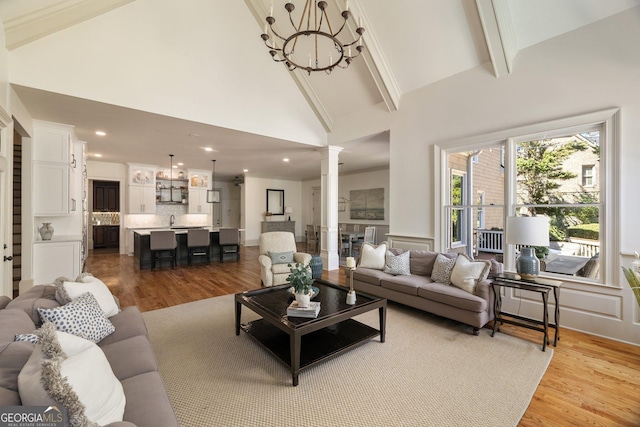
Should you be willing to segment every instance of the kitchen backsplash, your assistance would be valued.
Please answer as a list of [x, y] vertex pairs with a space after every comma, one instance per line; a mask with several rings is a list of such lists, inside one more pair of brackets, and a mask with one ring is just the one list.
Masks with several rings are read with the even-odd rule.
[[120, 212], [93, 212], [91, 215], [91, 225], [120, 225]]
[[141, 214], [125, 215], [124, 226], [129, 229], [140, 228], [169, 227], [171, 214], [175, 216], [174, 226], [206, 226], [210, 225], [210, 217], [206, 214], [188, 214], [185, 206], [179, 205], [156, 205], [156, 214]]

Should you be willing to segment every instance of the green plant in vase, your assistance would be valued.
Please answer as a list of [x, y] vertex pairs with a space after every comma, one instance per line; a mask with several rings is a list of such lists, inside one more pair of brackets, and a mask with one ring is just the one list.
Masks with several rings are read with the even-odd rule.
[[311, 295], [313, 280], [311, 270], [308, 265], [306, 265], [299, 263], [295, 263], [294, 265], [288, 264], [290, 268], [290, 274], [287, 278], [287, 280], [293, 288], [294, 293], [299, 306], [302, 307], [308, 307]]
[[633, 262], [633, 267], [630, 269], [623, 266], [622, 268], [626, 279], [632, 290], [634, 294], [639, 305], [640, 305], [640, 256], [637, 251], [635, 253], [636, 261]]

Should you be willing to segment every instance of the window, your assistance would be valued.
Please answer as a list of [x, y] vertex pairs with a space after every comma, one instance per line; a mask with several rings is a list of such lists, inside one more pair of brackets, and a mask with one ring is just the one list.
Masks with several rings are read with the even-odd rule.
[[593, 187], [594, 183], [594, 165], [583, 165], [582, 168], [582, 185], [585, 187]]
[[[550, 246], [538, 252], [543, 258], [543, 274], [563, 279], [595, 284], [614, 284], [617, 238], [614, 227], [619, 214], [617, 192], [615, 187], [617, 168], [616, 138], [619, 134], [619, 110], [608, 110], [601, 112], [513, 129], [452, 143], [450, 147], [440, 151], [441, 170], [446, 171], [449, 184], [441, 188], [450, 194], [444, 194], [443, 218], [448, 219], [441, 226], [441, 250], [458, 250], [463, 246], [467, 254], [482, 258], [503, 258], [507, 270], [515, 271], [516, 247], [503, 245], [503, 233], [506, 217], [516, 215], [546, 215], [550, 220]], [[571, 265], [570, 271], [557, 265]], [[465, 189], [475, 197], [466, 197]], [[454, 178], [453, 170], [459, 178]]]
[[462, 235], [466, 233], [465, 220], [465, 209], [461, 208], [462, 202], [466, 196], [465, 187], [465, 172], [455, 171], [451, 171], [450, 186], [450, 205], [452, 206], [449, 217], [450, 223], [450, 238], [451, 246], [457, 246], [461, 245], [464, 238]]

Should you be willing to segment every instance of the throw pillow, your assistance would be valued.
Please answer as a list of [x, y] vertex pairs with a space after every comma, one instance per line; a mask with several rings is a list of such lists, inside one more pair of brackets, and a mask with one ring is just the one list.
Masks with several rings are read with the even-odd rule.
[[64, 306], [48, 309], [37, 308], [43, 323], [50, 322], [54, 323], [58, 330], [76, 335], [94, 342], [98, 342], [115, 331], [115, 328], [106, 316], [99, 305], [92, 293], [87, 292]]
[[32, 333], [24, 333], [22, 334], [16, 334], [15, 337], [14, 341], [21, 342], [29, 342], [33, 344], [37, 344], [38, 340], [38, 336]]
[[447, 285], [451, 284], [451, 272], [456, 262], [456, 258], [451, 259], [439, 253], [436, 258], [431, 275], [431, 279], [435, 282], [441, 283]]
[[493, 259], [490, 259], [491, 267], [488, 274], [487, 278], [492, 279], [499, 275], [503, 273], [504, 269], [503, 264]]
[[396, 255], [392, 252], [388, 250], [385, 256], [385, 260], [384, 273], [395, 275], [410, 275], [410, 253], [409, 251], [401, 253]]
[[292, 263], [294, 262], [294, 258], [293, 256], [294, 252], [272, 252], [268, 252], [270, 259], [271, 257], [272, 264], [285, 264]]
[[120, 311], [108, 287], [101, 281], [88, 273], [81, 275], [74, 281], [61, 277], [56, 279], [54, 283], [57, 289], [56, 298], [61, 304], [66, 304], [76, 299], [83, 294], [87, 292], [92, 293], [95, 298], [107, 317], [111, 317]]
[[37, 345], [18, 377], [18, 391], [23, 405], [49, 405], [57, 403], [62, 405], [67, 409], [71, 426], [97, 426], [122, 421], [126, 402], [122, 385], [115, 376], [104, 353], [97, 345], [79, 337], [56, 330], [49, 322], [37, 331], [41, 344]]
[[481, 260], [473, 261], [464, 254], [457, 257], [455, 264], [451, 273], [451, 283], [452, 285], [473, 294], [477, 284], [480, 280], [485, 280], [491, 267], [490, 261], [486, 260]]
[[358, 267], [375, 269], [379, 270], [383, 270], [385, 266], [385, 256], [387, 251], [387, 247], [386, 243], [381, 244], [377, 246], [367, 243], [363, 243], [361, 249], [361, 253], [360, 262]]

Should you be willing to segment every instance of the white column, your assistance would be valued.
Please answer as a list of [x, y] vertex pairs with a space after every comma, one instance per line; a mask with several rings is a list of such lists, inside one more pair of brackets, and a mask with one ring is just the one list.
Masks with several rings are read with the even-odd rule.
[[321, 249], [321, 256], [324, 270], [335, 270], [339, 268], [338, 235], [338, 190], [339, 168], [338, 164], [339, 154], [343, 147], [329, 146], [321, 150]]

